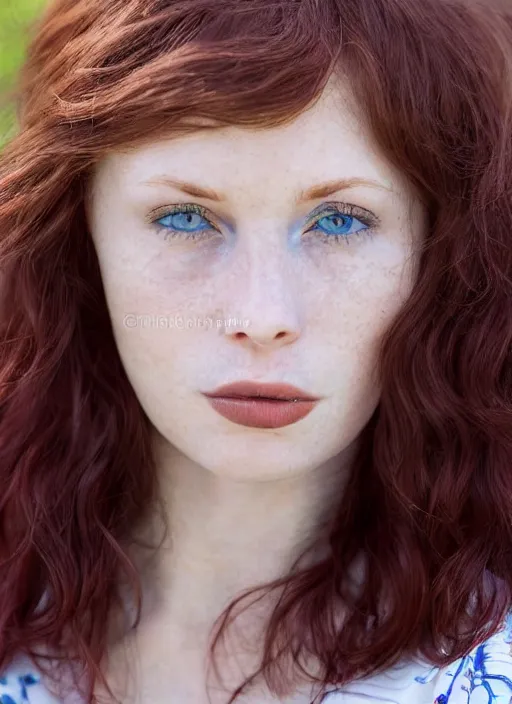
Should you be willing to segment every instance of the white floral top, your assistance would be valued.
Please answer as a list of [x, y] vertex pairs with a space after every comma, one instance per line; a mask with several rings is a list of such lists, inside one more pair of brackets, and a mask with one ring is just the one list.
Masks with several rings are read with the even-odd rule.
[[[512, 611], [500, 630], [483, 644], [477, 647], [468, 655], [454, 662], [446, 668], [433, 667], [417, 658], [411, 658], [382, 673], [358, 680], [328, 693], [321, 704], [438, 704], [512, 704]], [[27, 659], [23, 657], [16, 659], [9, 668], [0, 678], [0, 704], [59, 704], [44, 687], [41, 677]]]

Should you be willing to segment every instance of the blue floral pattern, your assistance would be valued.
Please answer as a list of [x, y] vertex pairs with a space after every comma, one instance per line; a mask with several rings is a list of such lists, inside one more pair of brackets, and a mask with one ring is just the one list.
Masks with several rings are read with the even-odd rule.
[[23, 674], [16, 674], [10, 675], [8, 672], [6, 676], [0, 677], [0, 704], [19, 704], [30, 701], [28, 692], [29, 688], [40, 683], [40, 678], [31, 672]]
[[446, 690], [437, 696], [434, 704], [485, 704], [512, 704], [512, 658], [511, 654], [512, 632], [512, 613], [508, 613], [503, 631], [494, 636], [490, 640], [474, 649], [469, 655], [463, 658], [449, 668], [446, 673], [451, 680]]
[[357, 704], [379, 702], [387, 704], [512, 704], [512, 612], [510, 612], [499, 630], [484, 643], [478, 646], [469, 654], [444, 668], [434, 667], [418, 658], [410, 658], [387, 670], [350, 683], [342, 688], [329, 693], [321, 704]]
[[[392, 704], [512, 704], [512, 612], [510, 612], [500, 630], [484, 643], [478, 646], [469, 654], [445, 668], [432, 667], [417, 659], [405, 661], [383, 673], [361, 679], [328, 693], [322, 704], [355, 704], [379, 702]], [[44, 687], [39, 676], [26, 660], [8, 669], [0, 679], [0, 704], [54, 704], [54, 700]]]

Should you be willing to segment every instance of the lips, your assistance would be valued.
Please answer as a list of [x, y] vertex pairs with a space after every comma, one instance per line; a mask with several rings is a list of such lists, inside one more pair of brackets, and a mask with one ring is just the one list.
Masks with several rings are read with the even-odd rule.
[[265, 384], [248, 381], [243, 381], [221, 386], [216, 389], [212, 392], [205, 393], [206, 396], [212, 398], [219, 397], [228, 398], [247, 398], [270, 399], [288, 401], [300, 400], [301, 401], [316, 401], [320, 398], [312, 395], [297, 387], [286, 384], [277, 383]]
[[300, 420], [309, 414], [320, 399], [297, 387], [282, 383], [264, 384], [248, 381], [243, 381], [235, 383], [224, 385], [211, 392], [204, 393], [213, 409], [225, 418], [237, 424], [255, 428], [277, 428], [287, 426]]

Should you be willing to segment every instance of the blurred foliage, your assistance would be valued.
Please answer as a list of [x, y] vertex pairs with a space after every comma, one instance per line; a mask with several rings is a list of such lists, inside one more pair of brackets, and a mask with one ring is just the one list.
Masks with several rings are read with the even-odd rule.
[[49, 0], [0, 0], [0, 148], [5, 141], [10, 138], [16, 128], [14, 106], [5, 101], [6, 92], [13, 87], [16, 80], [18, 70], [24, 59], [26, 47], [29, 39], [31, 25], [38, 17]]

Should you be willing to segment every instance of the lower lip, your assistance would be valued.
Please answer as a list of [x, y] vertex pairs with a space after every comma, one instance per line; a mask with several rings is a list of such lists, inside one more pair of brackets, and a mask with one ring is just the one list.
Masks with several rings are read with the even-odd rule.
[[266, 399], [217, 397], [206, 397], [212, 407], [223, 417], [239, 425], [256, 428], [278, 428], [293, 424], [307, 416], [313, 409], [317, 402], [304, 400], [294, 401], [285, 401]]

